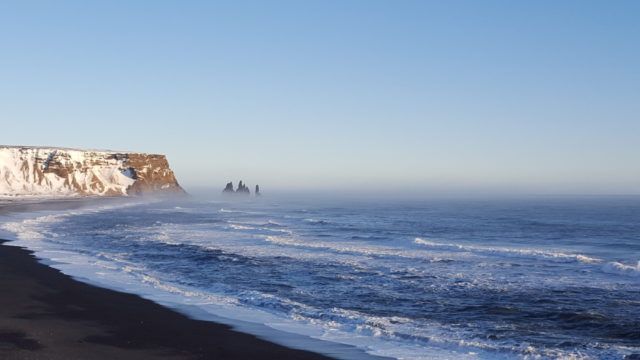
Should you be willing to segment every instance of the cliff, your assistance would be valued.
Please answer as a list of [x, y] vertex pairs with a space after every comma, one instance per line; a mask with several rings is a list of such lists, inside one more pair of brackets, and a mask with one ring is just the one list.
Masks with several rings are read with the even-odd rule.
[[177, 181], [164, 155], [85, 150], [57, 148], [8, 146], [0, 146], [0, 195], [58, 195], [83, 196], [87, 195], [114, 196], [141, 195], [151, 193], [185, 193]]

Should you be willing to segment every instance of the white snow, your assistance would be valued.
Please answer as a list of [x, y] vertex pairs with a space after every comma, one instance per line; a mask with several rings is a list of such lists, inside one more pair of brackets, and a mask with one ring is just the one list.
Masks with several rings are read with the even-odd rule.
[[[0, 196], [36, 195], [41, 196], [96, 195], [106, 195], [115, 193], [127, 195], [127, 189], [136, 181], [128, 175], [125, 160], [120, 156], [117, 160], [111, 156], [117, 153], [106, 151], [88, 151], [72, 149], [33, 147], [6, 147], [0, 146]], [[64, 177], [51, 168], [55, 164], [69, 172]]]

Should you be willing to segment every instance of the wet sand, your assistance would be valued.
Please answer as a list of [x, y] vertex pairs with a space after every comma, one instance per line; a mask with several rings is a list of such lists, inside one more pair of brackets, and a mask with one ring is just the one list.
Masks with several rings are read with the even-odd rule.
[[[238, 332], [226, 325], [213, 322], [196, 320], [138, 296], [98, 287], [75, 280], [55, 269], [40, 263], [29, 250], [7, 245], [5, 240], [0, 240], [0, 359], [43, 359], [52, 360], [91, 359], [313, 359], [329, 359], [322, 355], [278, 345], [245, 333]], [[19, 201], [3, 199], [0, 203], [0, 215], [17, 212], [46, 210], [67, 211], [94, 203], [96, 199], [77, 199], [46, 201], [35, 200]], [[101, 203], [120, 202], [120, 199], [100, 199]]]
[[237, 332], [225, 325], [204, 321], [195, 320], [138, 296], [97, 287], [77, 281], [41, 263], [27, 250], [4, 244], [5, 240], [0, 240], [0, 359], [230, 359], [327, 359], [314, 353], [291, 349], [268, 342], [247, 334]]

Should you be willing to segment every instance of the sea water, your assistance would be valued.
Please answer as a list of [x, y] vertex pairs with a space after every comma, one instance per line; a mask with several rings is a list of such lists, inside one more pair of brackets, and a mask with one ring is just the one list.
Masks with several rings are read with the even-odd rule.
[[[405, 359], [438, 358], [504, 359], [523, 358], [620, 359], [640, 353], [640, 197], [533, 198], [513, 199], [436, 199], [410, 200], [275, 198], [258, 198], [199, 199], [111, 202], [65, 211], [20, 213], [3, 216], [1, 228], [12, 235], [16, 244], [33, 249], [39, 257], [68, 274], [101, 285], [132, 292], [179, 309], [198, 309], [197, 316], [246, 324], [244, 330], [251, 331], [250, 323], [331, 343], [349, 344], [371, 355]], [[348, 358], [354, 354], [337, 352], [330, 355]]]

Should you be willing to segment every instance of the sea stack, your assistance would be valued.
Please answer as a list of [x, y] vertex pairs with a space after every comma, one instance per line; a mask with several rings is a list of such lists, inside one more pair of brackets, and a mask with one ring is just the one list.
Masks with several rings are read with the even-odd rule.
[[[223, 194], [233, 194], [250, 195], [251, 193], [249, 188], [242, 180], [240, 180], [237, 187], [234, 191], [233, 182], [228, 182], [225, 187], [222, 191]], [[259, 185], [255, 185], [255, 193], [256, 197], [261, 195]]]
[[223, 191], [223, 193], [228, 193], [226, 194], [233, 193], [234, 193], [233, 184], [234, 183], [231, 182], [227, 183]]
[[248, 187], [244, 184], [242, 180], [241, 180], [238, 185], [238, 188], [236, 189], [236, 193], [249, 195], [250, 193], [250, 191]]

